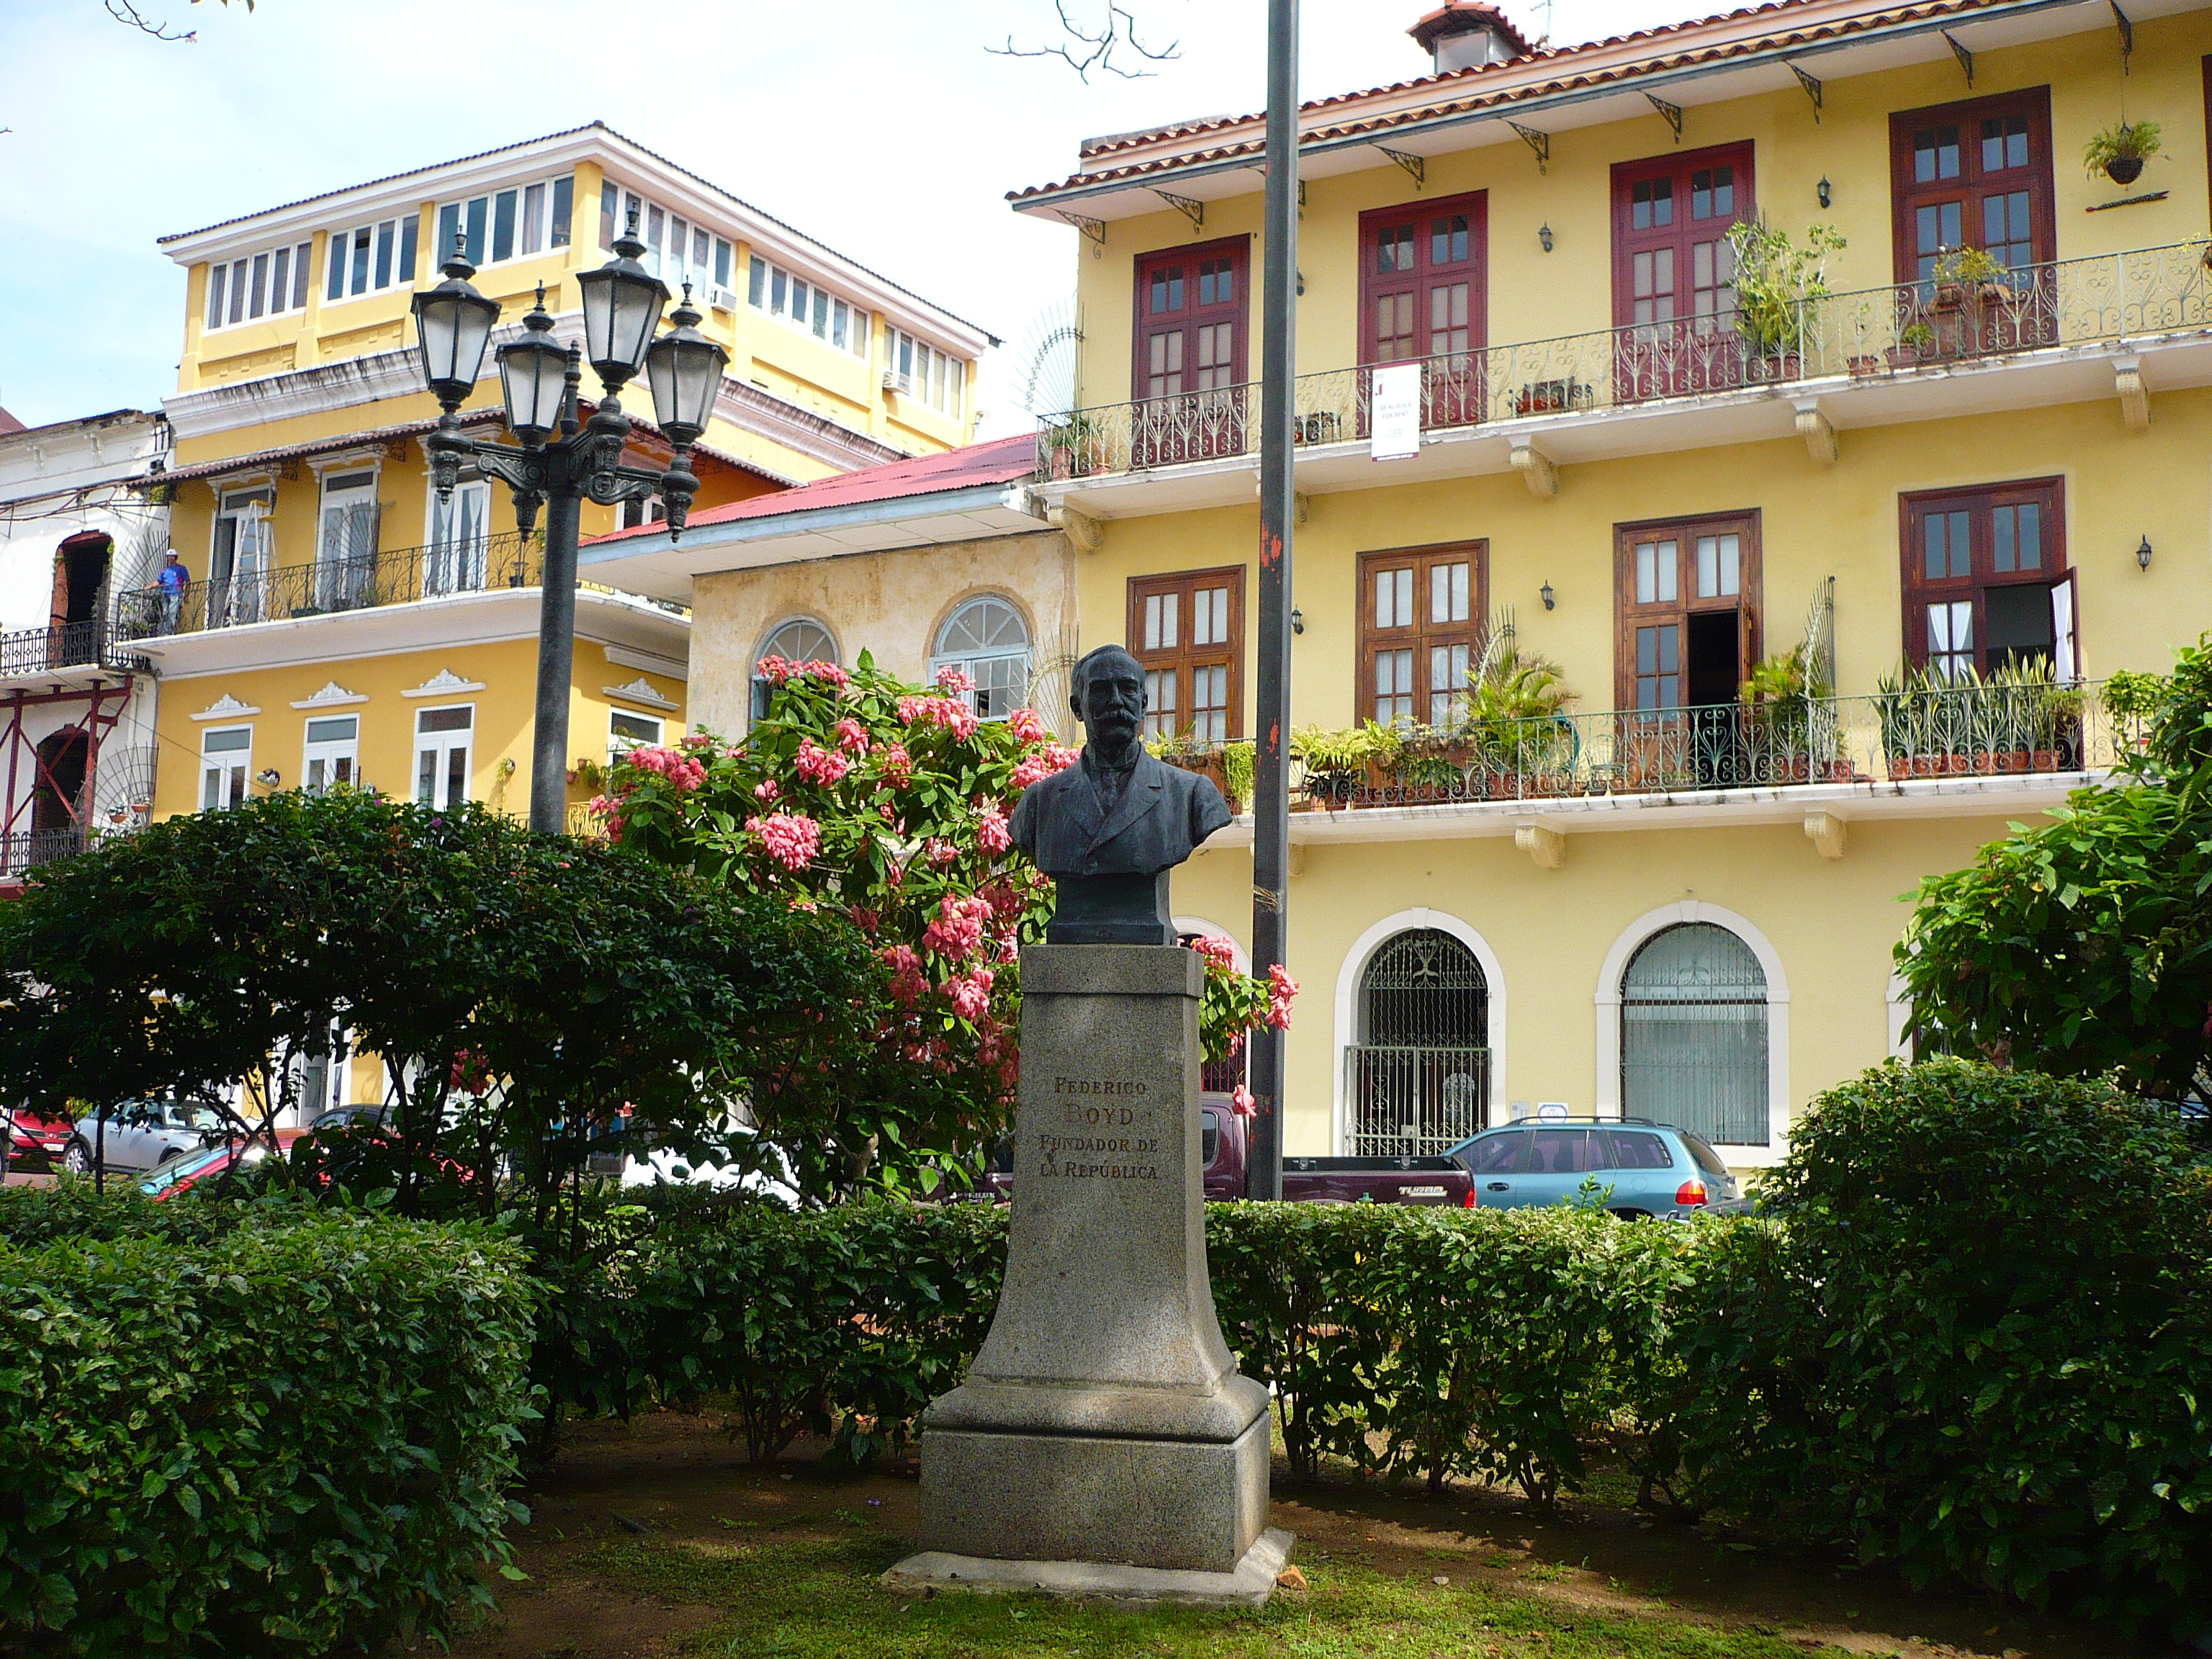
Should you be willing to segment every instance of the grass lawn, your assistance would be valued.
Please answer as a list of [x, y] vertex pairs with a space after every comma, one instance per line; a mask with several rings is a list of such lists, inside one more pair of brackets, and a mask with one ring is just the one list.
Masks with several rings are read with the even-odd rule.
[[1278, 1462], [1273, 1522], [1299, 1535], [1294, 1562], [1308, 1582], [1255, 1613], [1164, 1608], [1138, 1612], [1028, 1597], [891, 1594], [875, 1577], [913, 1547], [917, 1486], [912, 1466], [859, 1474], [819, 1469], [805, 1447], [767, 1470], [750, 1467], [711, 1413], [576, 1425], [557, 1467], [530, 1497], [534, 1521], [515, 1534], [526, 1583], [497, 1583], [501, 1610], [456, 1645], [459, 1659], [629, 1659], [663, 1655], [808, 1659], [881, 1655], [909, 1659], [1000, 1659], [1000, 1656], [1218, 1656], [1274, 1659], [1349, 1656], [1533, 1659], [1796, 1659], [1813, 1652], [2068, 1659], [2129, 1652], [2117, 1638], [1959, 1595], [1913, 1595], [1885, 1574], [1849, 1572], [1694, 1528], [1648, 1525], [1606, 1485], [1546, 1516], [1501, 1490], [1455, 1487], [1441, 1500], [1349, 1482], [1290, 1487]]

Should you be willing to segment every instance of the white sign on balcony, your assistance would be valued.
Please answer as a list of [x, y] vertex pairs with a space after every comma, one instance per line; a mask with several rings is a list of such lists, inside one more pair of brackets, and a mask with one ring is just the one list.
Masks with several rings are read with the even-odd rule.
[[1377, 366], [1372, 372], [1370, 403], [1370, 458], [1378, 461], [1410, 457], [1417, 453], [1419, 447], [1422, 368], [1419, 362]]

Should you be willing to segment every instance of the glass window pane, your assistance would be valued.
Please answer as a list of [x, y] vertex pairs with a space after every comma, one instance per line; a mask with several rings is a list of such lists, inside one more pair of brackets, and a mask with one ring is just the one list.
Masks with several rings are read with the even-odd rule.
[[548, 246], [551, 247], [567, 246], [570, 244], [574, 180], [572, 176], [563, 176], [552, 182], [552, 203], [550, 221]]
[[223, 320], [228, 266], [218, 264], [211, 266], [209, 278], [206, 327], [212, 328], [222, 326]]
[[1160, 649], [1162, 597], [1150, 594], [1144, 599], [1143, 647], [1149, 651]]
[[229, 304], [228, 319], [233, 325], [245, 320], [245, 308], [250, 267], [249, 262], [242, 259], [234, 263], [231, 268]]
[[396, 222], [388, 220], [377, 226], [375, 252], [374, 287], [380, 290], [390, 287], [392, 283], [393, 259], [396, 250]]
[[613, 182], [603, 182], [601, 197], [599, 246], [611, 252], [618, 235], [619, 189]]
[[274, 255], [270, 282], [269, 307], [272, 313], [282, 312], [289, 308], [291, 248], [277, 249]]
[[546, 187], [543, 183], [527, 186], [523, 192], [519, 242], [520, 252], [532, 255], [544, 248], [544, 214]]
[[2040, 508], [2039, 503], [2023, 503], [2018, 507], [2019, 537], [2019, 567], [2022, 571], [2040, 569], [2044, 564], [2041, 556]]
[[717, 238], [715, 243], [714, 282], [726, 290], [731, 285], [733, 248], [728, 241]]
[[511, 189], [499, 192], [493, 199], [491, 235], [491, 258], [494, 262], [504, 261], [514, 257], [518, 207], [518, 191]]
[[461, 235], [461, 206], [458, 204], [450, 204], [441, 208], [438, 219], [437, 240], [432, 251], [434, 266], [441, 267], [452, 257], [457, 240]]
[[481, 265], [483, 262], [489, 198], [481, 196], [466, 204], [466, 252], [470, 264]]
[[1674, 603], [1679, 596], [1678, 566], [1678, 544], [1672, 539], [1656, 544], [1656, 597], [1658, 603]]

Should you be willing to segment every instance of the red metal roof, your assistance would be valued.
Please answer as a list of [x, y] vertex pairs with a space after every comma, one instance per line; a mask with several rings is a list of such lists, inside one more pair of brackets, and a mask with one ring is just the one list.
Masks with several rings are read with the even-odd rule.
[[[936, 494], [984, 485], [1012, 483], [1033, 476], [1036, 461], [1035, 435], [1024, 434], [935, 454], [847, 472], [786, 490], [697, 511], [689, 515], [688, 527]], [[648, 524], [592, 538], [591, 544], [665, 532], [665, 526]]]

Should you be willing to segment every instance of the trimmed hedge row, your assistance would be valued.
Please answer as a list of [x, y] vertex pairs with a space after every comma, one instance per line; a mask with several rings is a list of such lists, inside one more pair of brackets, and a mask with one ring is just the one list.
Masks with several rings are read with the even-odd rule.
[[[1212, 1206], [1207, 1234], [1216, 1306], [1244, 1371], [1273, 1387], [1291, 1463], [1310, 1473], [1324, 1455], [1389, 1474], [1513, 1481], [1541, 1501], [1581, 1479], [1592, 1449], [1606, 1449], [1640, 1479], [1652, 1508], [1718, 1509], [1898, 1565], [1917, 1582], [1948, 1577], [2119, 1622], [2197, 1636], [2212, 1626], [2212, 1174], [2172, 1117], [2103, 1088], [1943, 1060], [1878, 1070], [1819, 1101], [1796, 1129], [1791, 1159], [1766, 1182], [1777, 1221], [1622, 1224], [1601, 1212], [1249, 1205]], [[566, 1351], [563, 1396], [603, 1408], [728, 1391], [753, 1455], [769, 1456], [810, 1427], [855, 1458], [905, 1442], [926, 1402], [957, 1381], [987, 1331], [1005, 1247], [1002, 1212], [866, 1205], [807, 1216], [744, 1206], [714, 1224], [672, 1226], [625, 1252], [599, 1291], [592, 1339]]]
[[480, 1561], [506, 1563], [518, 1423], [532, 1415], [526, 1372], [532, 1302], [520, 1250], [495, 1234], [264, 1205], [148, 1204], [131, 1194], [100, 1200], [69, 1187], [0, 1196], [0, 1637], [86, 1653], [309, 1653], [372, 1644], [396, 1632], [441, 1635], [462, 1604], [483, 1597], [472, 1571]]

